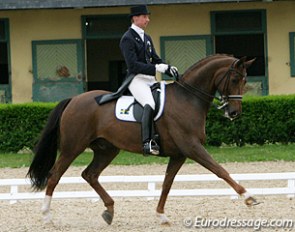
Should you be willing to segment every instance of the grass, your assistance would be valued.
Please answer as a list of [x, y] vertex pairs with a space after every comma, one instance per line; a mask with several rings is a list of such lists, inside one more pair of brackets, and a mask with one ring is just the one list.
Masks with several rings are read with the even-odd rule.
[[[295, 161], [295, 157], [294, 153], [295, 149], [295, 144], [281, 145], [273, 144], [268, 145], [258, 146], [259, 145], [252, 146], [236, 147], [232, 146], [214, 147], [207, 147], [208, 152], [213, 156], [216, 161], [220, 163], [231, 162], [241, 162], [264, 161], [276, 161], [280, 160], [287, 161]], [[168, 158], [150, 157], [145, 157], [140, 154], [134, 154], [127, 152], [122, 151], [120, 155], [118, 155], [112, 163], [114, 165], [130, 165], [153, 164], [165, 164], [168, 162]], [[0, 168], [10, 167], [11, 168], [27, 167], [30, 165], [33, 155], [31, 154], [0, 154]], [[73, 164], [75, 166], [85, 166], [89, 164], [92, 158], [92, 153], [88, 152], [85, 152], [76, 159]], [[187, 162], [191, 163], [195, 161], [189, 160]]]
[[265, 145], [261, 146], [257, 145], [255, 146], [233, 147], [222, 147], [220, 148], [212, 147], [208, 149], [212, 155], [217, 161], [221, 163], [230, 162], [244, 162], [267, 161], [280, 161], [278, 160], [287, 161], [295, 161], [295, 157], [294, 153], [295, 149], [295, 144], [281, 145], [274, 144]]

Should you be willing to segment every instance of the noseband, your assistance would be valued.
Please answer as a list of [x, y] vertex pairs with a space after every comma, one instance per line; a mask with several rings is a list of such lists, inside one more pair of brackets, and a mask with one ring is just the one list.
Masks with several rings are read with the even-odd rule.
[[[238, 101], [242, 101], [242, 95], [230, 95], [220, 94], [220, 97], [217, 97], [208, 93], [207, 93], [199, 88], [190, 85], [184, 82], [180, 83], [179, 81], [176, 81], [177, 84], [184, 88], [192, 94], [196, 96], [206, 102], [211, 103], [213, 99], [217, 99], [219, 101], [219, 105], [214, 106], [218, 109], [222, 109], [226, 107], [229, 103], [230, 100]], [[236, 73], [243, 78], [245, 78], [245, 76], [234, 68], [235, 65], [238, 60], [235, 60], [232, 64], [231, 66], [218, 82], [216, 86], [218, 90], [218, 87], [225, 78], [225, 82], [222, 93], [227, 93], [228, 91], [229, 85], [230, 75], [232, 72]]]

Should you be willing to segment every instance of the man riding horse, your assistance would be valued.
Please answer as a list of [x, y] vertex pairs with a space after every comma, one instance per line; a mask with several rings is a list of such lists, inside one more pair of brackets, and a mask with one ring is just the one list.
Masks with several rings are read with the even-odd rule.
[[120, 43], [120, 48], [128, 68], [128, 76], [135, 75], [130, 81], [128, 88], [134, 97], [143, 107], [142, 126], [141, 130], [143, 146], [143, 154], [147, 155], [151, 154], [155, 155], [159, 155], [159, 147], [154, 138], [155, 136], [153, 128], [153, 119], [155, 107], [155, 102], [152, 95], [150, 86], [157, 82], [156, 81], [155, 76], [156, 72], [164, 73], [172, 77], [178, 78], [178, 71], [176, 67], [165, 64], [157, 54], [153, 45], [152, 38], [144, 32], [144, 30], [150, 21], [149, 16], [150, 13], [145, 5], [140, 5], [138, 6], [131, 7], [129, 16], [131, 20], [132, 25], [122, 37]]

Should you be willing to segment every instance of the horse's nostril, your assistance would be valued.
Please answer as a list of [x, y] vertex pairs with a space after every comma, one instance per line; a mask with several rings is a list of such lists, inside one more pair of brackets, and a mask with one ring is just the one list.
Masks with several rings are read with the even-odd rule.
[[239, 113], [236, 111], [234, 111], [230, 113], [230, 116], [233, 118], [237, 117], [238, 115], [239, 117]]

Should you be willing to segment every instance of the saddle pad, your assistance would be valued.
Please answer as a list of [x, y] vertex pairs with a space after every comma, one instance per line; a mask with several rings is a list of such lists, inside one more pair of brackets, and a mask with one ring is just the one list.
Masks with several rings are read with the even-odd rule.
[[[135, 101], [135, 100], [133, 96], [121, 96], [117, 101], [115, 109], [115, 114], [118, 119], [123, 121], [127, 121], [136, 122], [137, 120], [135, 119], [134, 112], [134, 104], [140, 104]], [[156, 112], [156, 116], [154, 117], [154, 121], [158, 120], [162, 114], [164, 109], [165, 99], [165, 86], [166, 82], [161, 80], [160, 85], [160, 89], [157, 90], [160, 91], [160, 99], [159, 104], [160, 104], [158, 112]]]

